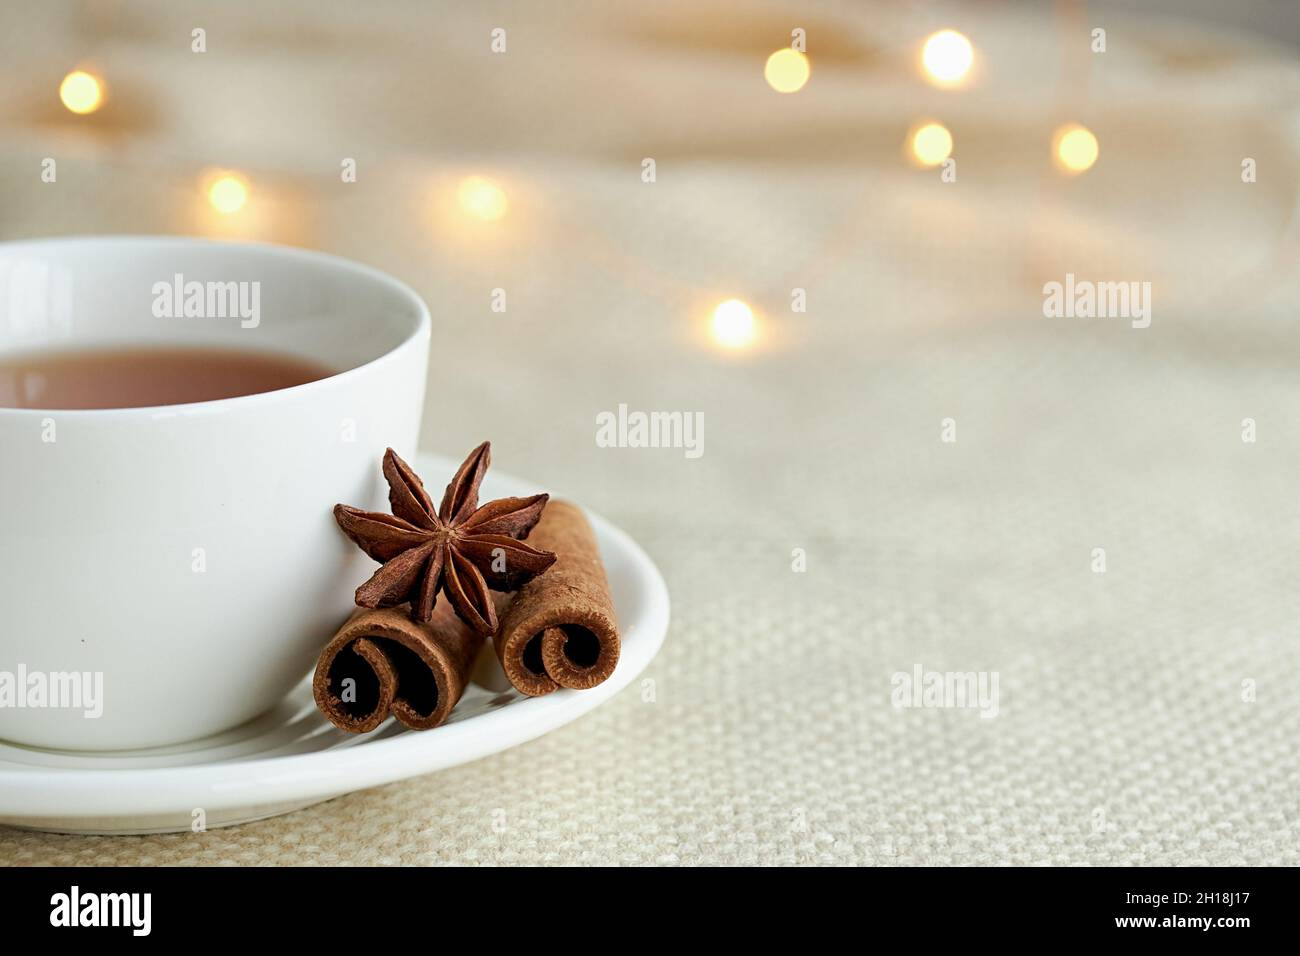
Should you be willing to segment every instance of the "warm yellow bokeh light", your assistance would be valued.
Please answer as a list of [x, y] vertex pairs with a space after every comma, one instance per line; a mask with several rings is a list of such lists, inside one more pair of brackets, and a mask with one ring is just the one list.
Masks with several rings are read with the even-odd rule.
[[746, 303], [738, 299], [729, 299], [717, 305], [713, 313], [711, 327], [712, 337], [716, 343], [730, 349], [743, 349], [752, 345], [757, 336], [757, 325], [753, 311]]
[[508, 209], [508, 202], [505, 192], [493, 182], [481, 176], [470, 176], [460, 182], [457, 192], [457, 199], [462, 210], [473, 217], [486, 221], [497, 221], [504, 217]]
[[808, 81], [810, 74], [810, 62], [808, 57], [800, 51], [787, 47], [778, 50], [771, 54], [765, 64], [764, 74], [767, 82], [776, 91], [782, 93], [791, 93], [799, 91]]
[[925, 74], [931, 82], [938, 86], [949, 87], [961, 84], [967, 76], [974, 62], [974, 49], [968, 38], [955, 30], [945, 29], [929, 36], [923, 46], [921, 59]]
[[76, 114], [89, 114], [100, 108], [104, 100], [104, 89], [102, 81], [88, 72], [77, 70], [67, 74], [61, 83], [59, 91], [60, 98], [67, 109]]
[[1054, 152], [1058, 165], [1064, 170], [1070, 173], [1083, 173], [1094, 165], [1099, 155], [1099, 144], [1094, 134], [1085, 127], [1077, 124], [1070, 124], [1057, 130], [1054, 137], [1055, 145]]
[[246, 180], [237, 173], [219, 173], [210, 180], [207, 190], [208, 201], [214, 209], [224, 214], [232, 214], [243, 208], [248, 198], [248, 185]]
[[914, 129], [911, 138], [911, 151], [914, 158], [923, 166], [932, 167], [940, 164], [951, 155], [953, 147], [953, 138], [948, 129], [939, 123], [931, 122]]

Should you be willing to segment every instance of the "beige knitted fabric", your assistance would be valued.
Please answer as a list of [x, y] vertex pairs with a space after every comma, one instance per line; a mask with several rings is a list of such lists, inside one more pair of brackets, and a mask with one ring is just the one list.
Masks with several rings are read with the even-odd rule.
[[[1109, 21], [1110, 53], [1079, 61], [1061, 23], [1013, 5], [967, 17], [985, 64], [982, 88], [939, 95], [908, 73], [908, 44], [937, 25], [916, 10], [828, 8], [814, 22], [795, 5], [754, 5], [752, 18], [715, 17], [670, 4], [650, 27], [580, 4], [561, 5], [573, 20], [505, 5], [447, 16], [376, 3], [363, 33], [345, 7], [325, 8], [308, 40], [291, 26], [308, 8], [288, 6], [260, 29], [252, 6], [212, 12], [207, 60], [166, 52], [163, 26], [190, 22], [159, 4], [154, 19], [104, 26], [103, 58], [150, 116], [122, 134], [162, 147], [125, 155], [66, 142], [10, 113], [0, 140], [0, 229], [5, 237], [85, 231], [191, 231], [193, 169], [213, 162], [241, 164], [273, 202], [249, 232], [351, 255], [410, 280], [430, 301], [436, 327], [424, 445], [455, 457], [491, 437], [496, 465], [577, 499], [631, 531], [662, 567], [674, 602], [671, 633], [648, 678], [574, 724], [505, 754], [253, 824], [194, 835], [94, 839], [0, 830], [0, 862], [25, 864], [428, 864], [455, 863], [1300, 864], [1300, 503], [1300, 378], [1291, 214], [1300, 169], [1281, 109], [1300, 89], [1294, 64], [1223, 35]], [[1065, 277], [1152, 281], [1152, 321], [1043, 318], [1042, 284]], [[595, 415], [618, 407], [704, 413], [704, 451], [597, 448]], [[998, 710], [891, 706], [894, 674], [924, 671], [997, 673]], [[896, 147], [915, 117], [942, 112], [957, 136], [958, 182], [905, 166]], [[441, 200], [467, 170], [496, 175], [512, 199], [508, 217], [491, 229], [460, 221]], [[1067, 182], [1044, 158], [1054, 123], [1078, 116], [1099, 132], [1103, 158], [1088, 175]], [[751, 353], [724, 356], [706, 337], [708, 307], [737, 294], [759, 309], [763, 338]], [[808, 30], [814, 82], [784, 99], [761, 85], [761, 60], [800, 24]], [[29, 26], [21, 62], [60, 70], [80, 29], [56, 18]], [[66, 147], [58, 188], [34, 186], [38, 158]], [[507, 26], [511, 52], [491, 60], [487, 30]], [[208, 105], [207, 122], [188, 125], [173, 98]], [[336, 183], [341, 156], [359, 157], [358, 183]], [[1259, 182], [1240, 181], [1242, 157], [1258, 160]], [[807, 290], [807, 312], [790, 311], [793, 288]], [[642, 158], [656, 159], [656, 182], [641, 181]], [[507, 290], [507, 311], [491, 311], [492, 289]], [[429, 62], [424, 81], [399, 68]]]

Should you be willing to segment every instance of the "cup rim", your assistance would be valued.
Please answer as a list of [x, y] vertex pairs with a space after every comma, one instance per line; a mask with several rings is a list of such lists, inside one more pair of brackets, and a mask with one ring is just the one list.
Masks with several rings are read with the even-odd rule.
[[156, 243], [200, 246], [251, 248], [274, 257], [302, 262], [313, 262], [372, 281], [394, 292], [416, 309], [415, 327], [392, 349], [367, 361], [316, 380], [279, 389], [205, 401], [158, 405], [88, 409], [0, 408], [0, 420], [46, 416], [76, 417], [130, 416], [156, 418], [163, 415], [216, 413], [231, 407], [258, 401], [281, 400], [309, 394], [348, 380], [388, 361], [418, 341], [428, 342], [431, 335], [431, 314], [422, 297], [406, 283], [381, 270], [342, 256], [285, 244], [256, 240], [230, 240], [205, 237], [150, 234], [108, 233], [0, 240], [0, 255], [13, 246], [60, 245], [76, 242], [115, 244], [125, 242]]

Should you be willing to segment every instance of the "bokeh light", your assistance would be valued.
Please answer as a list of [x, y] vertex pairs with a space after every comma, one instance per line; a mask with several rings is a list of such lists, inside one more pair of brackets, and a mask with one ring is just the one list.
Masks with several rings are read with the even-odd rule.
[[219, 212], [228, 215], [238, 212], [246, 205], [249, 193], [249, 186], [246, 178], [235, 172], [220, 171], [209, 174], [205, 177], [207, 183], [205, 191], [210, 205]]
[[1054, 156], [1059, 167], [1068, 173], [1077, 174], [1087, 171], [1094, 165], [1099, 155], [1099, 144], [1095, 135], [1087, 128], [1078, 124], [1068, 124], [1059, 128], [1054, 135]]
[[773, 89], [781, 93], [793, 93], [803, 88], [810, 76], [810, 62], [808, 57], [803, 53], [790, 47], [786, 47], [773, 52], [766, 61], [764, 72], [766, 80]]
[[974, 49], [969, 39], [958, 31], [946, 29], [930, 35], [923, 45], [921, 59], [924, 73], [932, 84], [942, 87], [951, 87], [961, 85], [968, 76], [974, 61]]
[[727, 349], [738, 350], [747, 348], [753, 344], [757, 336], [757, 324], [753, 311], [748, 304], [739, 299], [729, 299], [718, 304], [713, 311], [711, 326], [711, 333], [715, 342]]
[[88, 72], [76, 69], [65, 76], [59, 88], [59, 96], [65, 107], [75, 114], [83, 115], [95, 112], [102, 106], [105, 98], [105, 90], [102, 80]]
[[457, 190], [457, 200], [460, 207], [466, 214], [484, 221], [497, 221], [504, 217], [508, 209], [508, 199], [503, 189], [491, 180], [481, 176], [469, 176], [461, 181]]
[[937, 166], [951, 155], [953, 148], [953, 138], [949, 130], [938, 122], [929, 122], [915, 128], [911, 133], [910, 146], [912, 157], [921, 165], [927, 167]]

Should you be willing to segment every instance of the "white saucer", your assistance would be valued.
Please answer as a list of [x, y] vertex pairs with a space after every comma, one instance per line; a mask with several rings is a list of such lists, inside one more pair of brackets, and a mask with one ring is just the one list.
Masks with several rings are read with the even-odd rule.
[[[528, 698], [510, 688], [496, 666], [481, 668], [485, 684], [472, 683], [445, 725], [425, 732], [407, 731], [391, 719], [371, 734], [355, 736], [338, 731], [316, 710], [307, 678], [270, 712], [231, 731], [181, 745], [146, 750], [103, 753], [43, 751], [0, 742], [0, 824], [61, 832], [108, 834], [189, 831], [200, 809], [209, 829], [283, 814], [346, 793], [465, 763], [523, 743], [576, 719], [629, 685], [649, 663], [664, 641], [669, 619], [669, 598], [661, 574], [643, 550], [623, 531], [591, 514], [614, 597], [623, 643], [619, 664], [609, 681], [587, 691], [560, 690], [541, 698]], [[484, 498], [536, 493], [537, 485], [489, 472], [484, 485]], [[440, 456], [418, 455], [416, 469], [436, 489], [460, 464]]]

